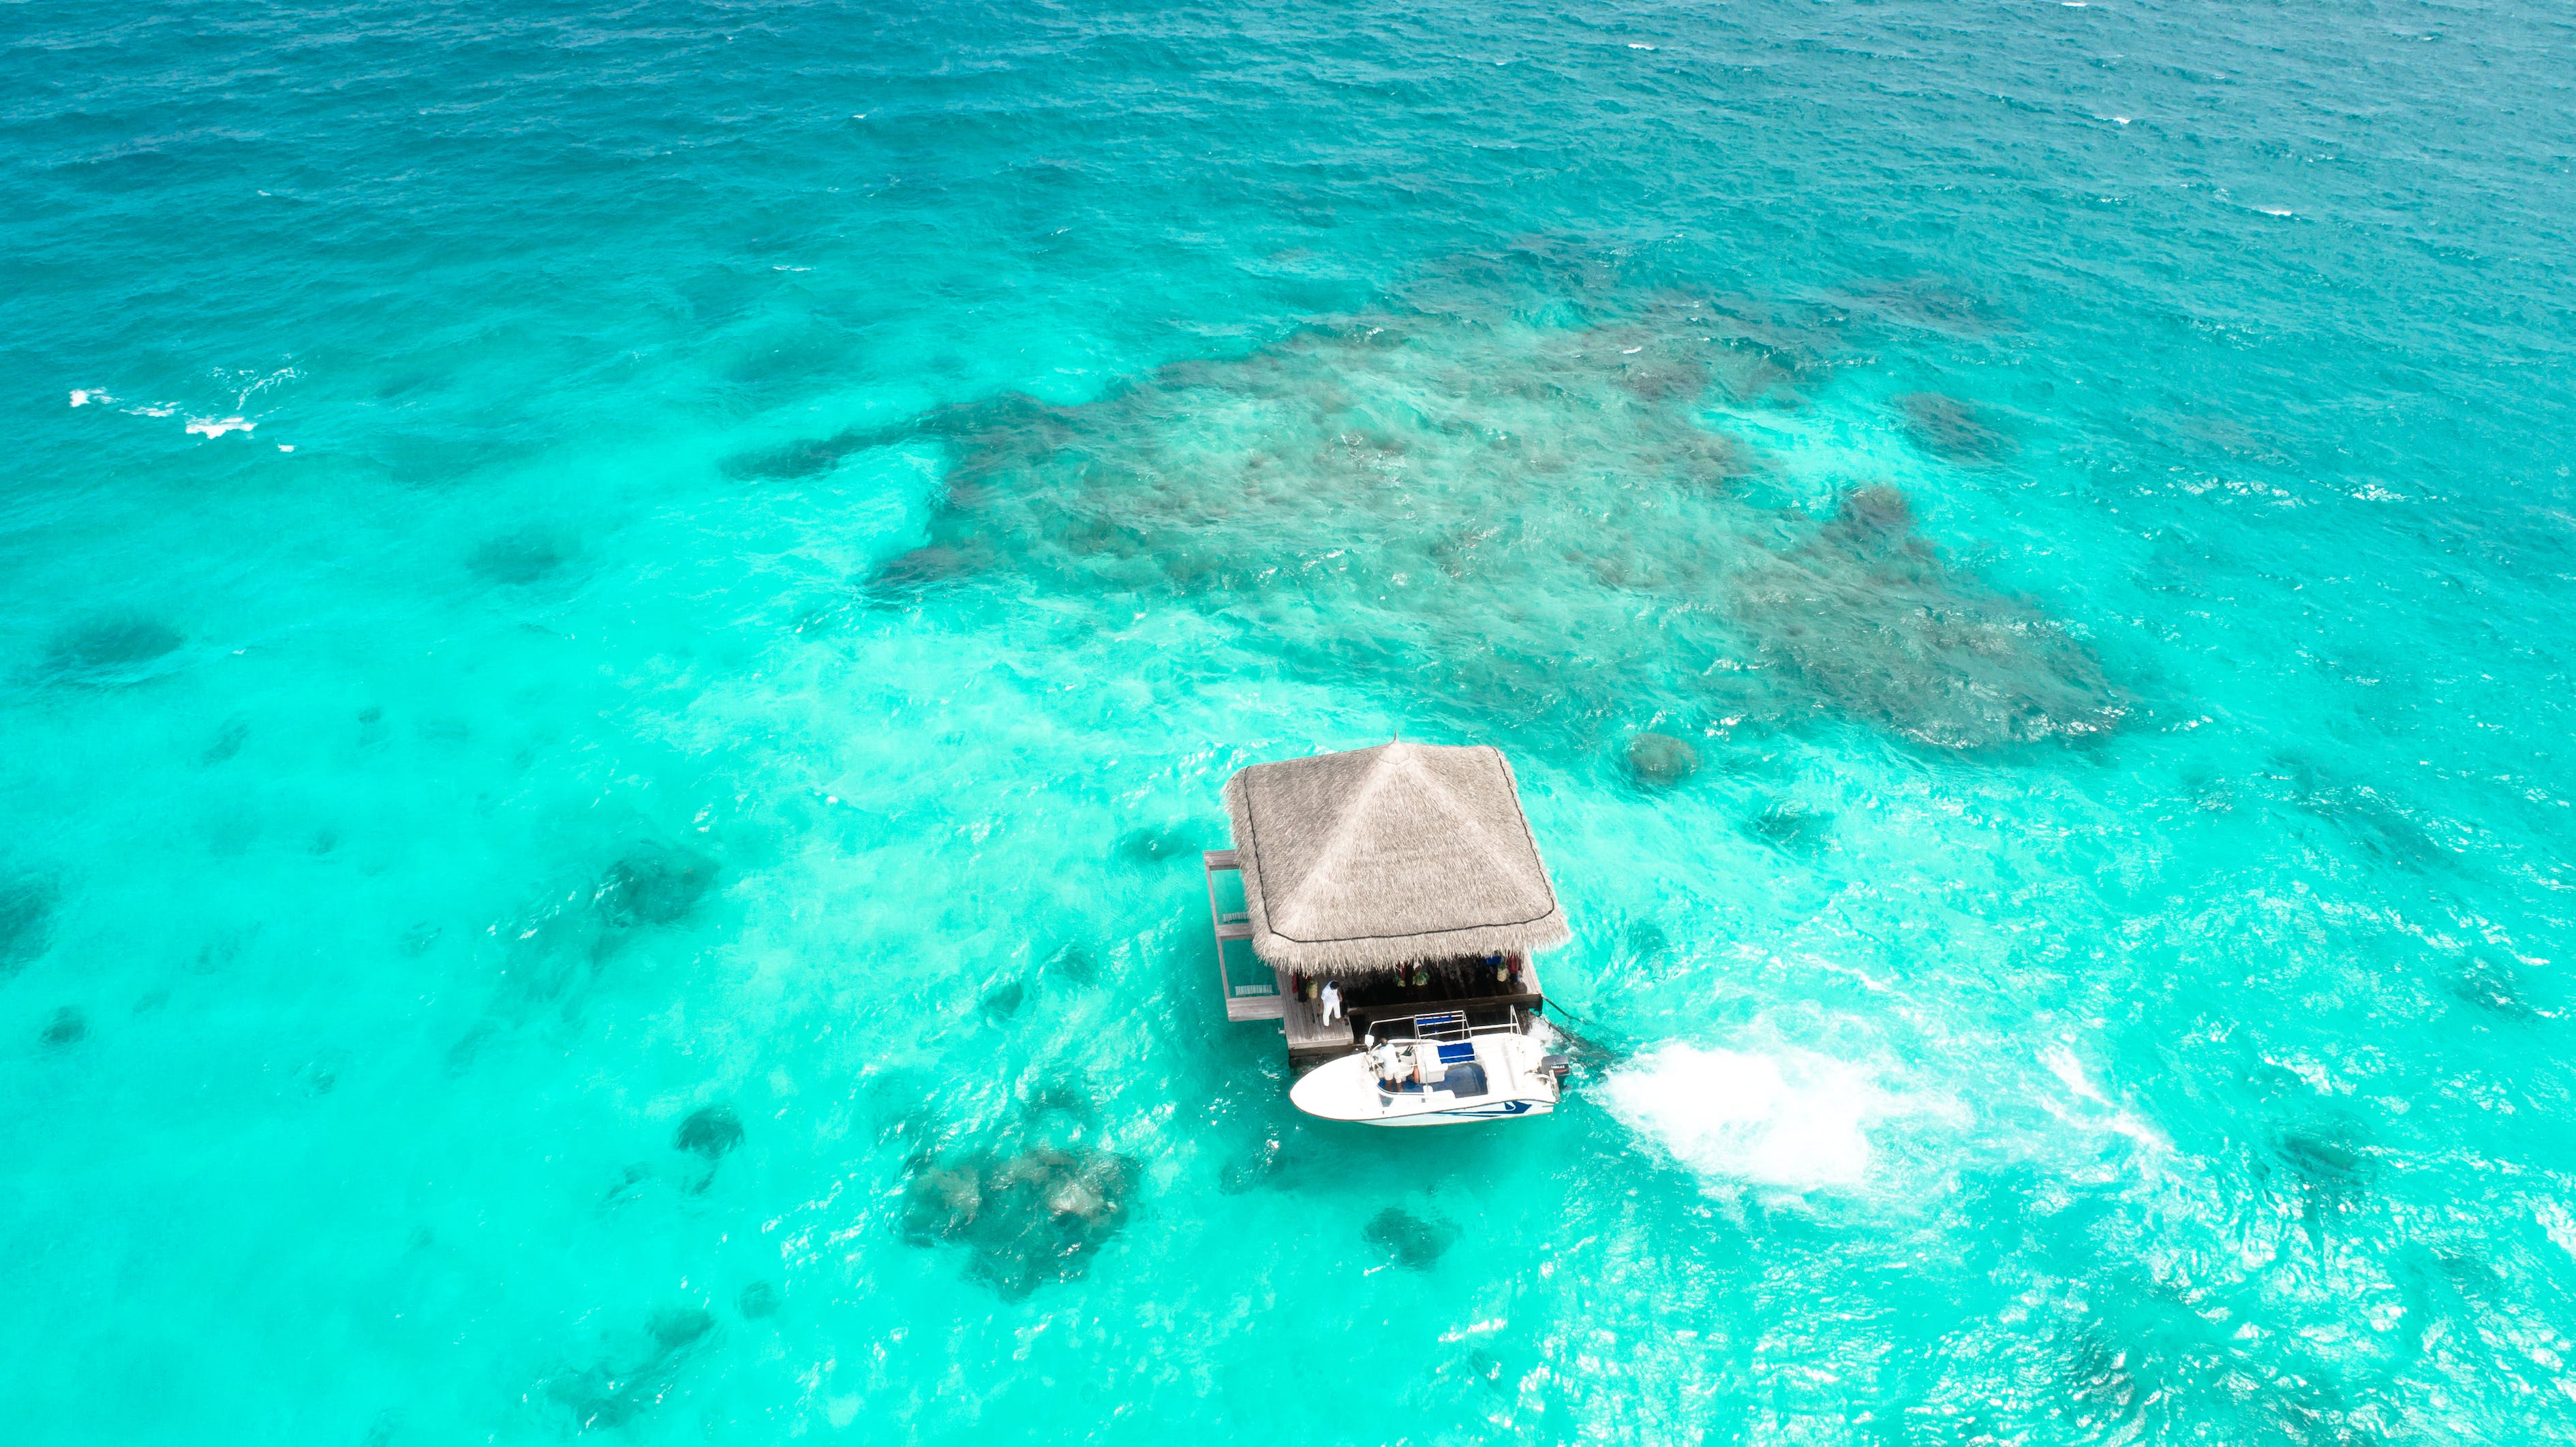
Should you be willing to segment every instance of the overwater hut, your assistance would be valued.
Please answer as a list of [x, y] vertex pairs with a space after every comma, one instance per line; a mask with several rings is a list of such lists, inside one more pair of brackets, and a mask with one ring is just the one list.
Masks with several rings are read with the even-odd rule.
[[[1305, 1064], [1352, 1052], [1373, 1018], [1452, 1008], [1471, 1016], [1536, 1011], [1544, 1002], [1532, 955], [1570, 939], [1567, 922], [1520, 803], [1514, 773], [1497, 748], [1395, 744], [1256, 765], [1235, 773], [1223, 790], [1236, 848], [1206, 853], [1205, 861], [1229, 1019], [1281, 1019], [1292, 1059]], [[1219, 876], [1240, 875], [1241, 907], [1229, 908]], [[1256, 961], [1229, 961], [1228, 941], [1247, 941]]]

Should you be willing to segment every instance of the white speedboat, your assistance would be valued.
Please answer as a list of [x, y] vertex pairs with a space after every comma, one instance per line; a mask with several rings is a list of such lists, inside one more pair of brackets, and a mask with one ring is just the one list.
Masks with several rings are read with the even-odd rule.
[[1566, 1057], [1552, 1053], [1540, 1032], [1554, 1033], [1542, 1019], [1515, 1009], [1500, 1023], [1471, 1027], [1463, 1010], [1381, 1020], [1371, 1025], [1359, 1050], [1317, 1067], [1293, 1085], [1291, 1102], [1304, 1113], [1323, 1119], [1386, 1126], [1434, 1126], [1545, 1115], [1555, 1109], [1569, 1065]]

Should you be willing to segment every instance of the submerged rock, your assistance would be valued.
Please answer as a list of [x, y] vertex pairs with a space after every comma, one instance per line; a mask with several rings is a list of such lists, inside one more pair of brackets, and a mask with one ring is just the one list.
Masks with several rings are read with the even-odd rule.
[[2256, 1159], [2254, 1173], [2278, 1198], [2295, 1204], [2311, 1237], [2319, 1236], [2340, 1217], [2362, 1204], [2371, 1192], [2377, 1165], [2354, 1123], [2344, 1118], [2330, 1117], [2285, 1129], [2275, 1136], [2269, 1157]]
[[1186, 828], [1156, 829], [1139, 828], [1123, 834], [1114, 846], [1121, 858], [1138, 865], [1152, 865], [1175, 859], [1192, 859], [1204, 846], [1202, 839], [1192, 830]]
[[644, 1163], [631, 1163], [621, 1170], [617, 1182], [610, 1187], [603, 1197], [603, 1204], [619, 1204], [637, 1197], [642, 1186], [652, 1178], [652, 1169]]
[[845, 434], [836, 437], [803, 440], [776, 447], [742, 454], [726, 459], [720, 469], [727, 477], [744, 480], [763, 479], [791, 480], [818, 475], [834, 468], [861, 445], [856, 439], [865, 434]]
[[2369, 783], [2340, 779], [2296, 755], [2275, 755], [2266, 782], [2294, 808], [2334, 825], [2372, 861], [2417, 871], [2451, 862], [2448, 850], [2415, 818], [2415, 813]]
[[1936, 455], [1950, 461], [1976, 463], [1991, 461], [2014, 450], [2014, 439], [1983, 422], [1972, 405], [1937, 393], [1922, 392], [1902, 395], [1894, 399], [1906, 416], [1909, 432], [1917, 443]]
[[200, 756], [201, 763], [210, 766], [226, 762], [237, 756], [247, 740], [249, 727], [245, 720], [233, 718], [221, 725]]
[[714, 1319], [707, 1311], [695, 1308], [676, 1308], [656, 1312], [648, 1323], [648, 1332], [658, 1349], [666, 1352], [679, 1350], [694, 1344], [714, 1329]]
[[150, 666], [181, 648], [185, 636], [162, 622], [138, 616], [110, 616], [73, 625], [58, 633], [47, 647], [46, 674], [62, 682], [93, 686], [110, 686], [138, 681], [149, 674]]
[[1747, 822], [1748, 831], [1760, 838], [1792, 854], [1813, 853], [1830, 839], [1835, 817], [1829, 813], [1807, 810], [1793, 803], [1781, 802], [1772, 805]]
[[615, 928], [675, 924], [689, 915], [713, 886], [717, 867], [712, 860], [685, 849], [646, 844], [615, 862], [603, 877], [593, 896], [604, 922]]
[[54, 887], [46, 881], [28, 876], [11, 879], [0, 879], [0, 980], [5, 980], [50, 948], [57, 897]]
[[737, 1311], [747, 1319], [760, 1319], [774, 1316], [780, 1308], [780, 1295], [776, 1286], [768, 1281], [754, 1281], [743, 1288], [736, 1299]]
[[1276, 1134], [1266, 1136], [1252, 1147], [1228, 1160], [1221, 1169], [1219, 1187], [1223, 1194], [1241, 1194], [1268, 1183], [1286, 1167], [1288, 1161], [1284, 1140]]
[[88, 1033], [88, 1025], [84, 1012], [73, 1006], [63, 1006], [56, 1010], [40, 1036], [47, 1046], [62, 1047], [77, 1043], [85, 1039]]
[[862, 595], [872, 607], [899, 607], [916, 601], [927, 593], [972, 579], [988, 565], [986, 550], [979, 546], [935, 543], [918, 547], [885, 562], [872, 573], [862, 588]]
[[490, 539], [475, 549], [466, 560], [469, 570], [487, 581], [510, 586], [524, 586], [542, 581], [559, 570], [568, 560], [568, 554], [558, 541], [541, 533], [518, 533]]
[[681, 1369], [714, 1332], [714, 1318], [703, 1309], [691, 1307], [658, 1310], [649, 1319], [641, 1336], [614, 1344], [607, 1358], [594, 1366], [546, 1382], [546, 1394], [569, 1410], [579, 1431], [620, 1427], [631, 1423], [662, 1402], [676, 1386]]
[[1430, 1269], [1453, 1243], [1456, 1233], [1447, 1224], [1424, 1219], [1400, 1207], [1390, 1206], [1378, 1213], [1364, 1228], [1363, 1239], [1389, 1253], [1395, 1263], [1411, 1270], [1421, 1271]]
[[674, 1148], [702, 1157], [712, 1163], [740, 1147], [745, 1138], [745, 1130], [735, 1112], [729, 1106], [713, 1105], [697, 1110], [684, 1119], [674, 1135]]
[[1626, 765], [1631, 778], [1643, 788], [1664, 788], [1680, 783], [1698, 770], [1700, 762], [1697, 750], [1686, 740], [1653, 731], [1640, 731], [1630, 739], [1626, 751]]
[[2509, 966], [2484, 956], [2473, 956], [2452, 980], [2451, 991], [2456, 998], [2505, 1019], [2527, 1021], [2543, 1017], [2542, 1013], [2529, 1000], [2518, 973]]
[[1007, 1021], [1018, 1013], [1026, 999], [1026, 987], [1023, 982], [1013, 979], [999, 982], [986, 991], [980, 1002], [980, 1007], [985, 1015], [996, 1021]]
[[1086, 948], [1077, 943], [1069, 943], [1060, 947], [1048, 957], [1047, 968], [1050, 972], [1076, 985], [1087, 987], [1096, 983], [1099, 976], [1098, 961]]

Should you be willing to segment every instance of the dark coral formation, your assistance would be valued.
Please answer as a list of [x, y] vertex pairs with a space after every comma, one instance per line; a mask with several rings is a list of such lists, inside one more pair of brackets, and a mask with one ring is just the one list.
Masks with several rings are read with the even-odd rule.
[[713, 1105], [698, 1109], [685, 1118], [675, 1133], [674, 1147], [712, 1162], [720, 1159], [739, 1147], [745, 1139], [745, 1130], [735, 1112], [729, 1106]]
[[1454, 1241], [1456, 1232], [1446, 1224], [1421, 1217], [1400, 1207], [1390, 1206], [1379, 1212], [1363, 1229], [1364, 1240], [1388, 1253], [1396, 1264], [1411, 1270], [1421, 1271], [1431, 1269]]
[[1975, 464], [1999, 460], [2017, 449], [2015, 439], [1988, 423], [1974, 406], [1940, 393], [1909, 393], [1894, 399], [1906, 416], [1908, 434], [1927, 451], [1949, 461]]
[[1160, 830], [1140, 828], [1122, 835], [1115, 846], [1120, 857], [1132, 863], [1149, 866], [1158, 865], [1170, 859], [1192, 856], [1207, 845], [1194, 831], [1183, 827]]
[[1219, 1189], [1225, 1194], [1241, 1194], [1269, 1183], [1287, 1169], [1290, 1161], [1286, 1140], [1279, 1134], [1265, 1134], [1250, 1146], [1229, 1158], [1220, 1170]]
[[2526, 1022], [2545, 1018], [2548, 1013], [2536, 1007], [2519, 972], [2507, 963], [2484, 956], [2472, 956], [2450, 981], [2450, 993], [2457, 999], [2507, 1020]]
[[[449, 1053], [451, 1072], [467, 1070], [494, 1030], [539, 1004], [551, 1005], [568, 1017], [580, 1010], [588, 986], [624, 951], [650, 938], [654, 930], [687, 924], [715, 885], [719, 868], [713, 859], [684, 847], [645, 842], [611, 863], [588, 890], [560, 894], [525, 914], [493, 923], [485, 933], [497, 941], [502, 957], [495, 1017], [474, 1027]], [[406, 931], [400, 945], [406, 954], [426, 953], [440, 937], [437, 925], [422, 921]]]
[[979, 1003], [982, 1010], [989, 1018], [998, 1022], [1009, 1020], [1017, 1014], [1025, 1002], [1027, 991], [1025, 982], [1015, 979], [1006, 979], [995, 984], [984, 993]]
[[1790, 802], [1773, 803], [1746, 823], [1746, 828], [1755, 836], [1789, 853], [1802, 855], [1817, 852], [1829, 842], [1834, 821], [1832, 814], [1808, 810]]
[[687, 917], [713, 886], [716, 870], [714, 861], [687, 849], [645, 844], [616, 861], [605, 873], [593, 896], [602, 921], [614, 928], [675, 924]]
[[569, 1410], [578, 1431], [624, 1427], [661, 1403], [676, 1386], [684, 1366], [713, 1336], [715, 1319], [702, 1308], [670, 1308], [653, 1313], [640, 1336], [614, 1342], [604, 1361], [546, 1382], [547, 1395]]
[[1916, 742], [1941, 748], [1968, 749], [2106, 734], [2128, 710], [2129, 697], [2106, 678], [2095, 655], [2035, 607], [1992, 590], [1950, 569], [1918, 531], [1904, 494], [1880, 485], [1857, 490], [1801, 545], [1754, 561], [1734, 581], [1736, 612], [1754, 632], [1763, 651], [1792, 669], [1816, 692], [1852, 715], [1873, 720]]
[[522, 532], [491, 538], [476, 548], [467, 558], [468, 569], [487, 581], [508, 586], [524, 586], [541, 582], [561, 569], [570, 557], [567, 548], [555, 538], [542, 532]]
[[1625, 752], [1625, 761], [1630, 777], [1643, 788], [1664, 788], [1680, 783], [1698, 770], [1700, 762], [1697, 750], [1686, 740], [1653, 731], [1641, 731], [1631, 737]]
[[50, 948], [57, 895], [51, 883], [35, 877], [0, 878], [0, 981], [10, 977]]
[[2310, 1233], [2322, 1231], [2338, 1217], [2358, 1207], [2372, 1191], [2377, 1164], [2357, 1126], [2347, 1118], [2329, 1117], [2283, 1131], [2275, 1140], [2269, 1156], [2256, 1156], [2251, 1174], [2274, 1196], [2296, 1205]]
[[2331, 823], [2362, 855], [2374, 863], [2418, 871], [2450, 863], [2451, 855], [2440, 840], [2407, 808], [2376, 785], [2340, 776], [2336, 772], [2295, 754], [2275, 755], [2257, 785], [2265, 792], [2303, 815]]
[[1050, 955], [1046, 963], [1047, 972], [1078, 986], [1087, 988], [1098, 982], [1100, 972], [1097, 958], [1080, 943], [1068, 943], [1061, 946]]
[[161, 621], [141, 616], [121, 615], [90, 619], [62, 630], [47, 647], [45, 674], [58, 682], [100, 687], [136, 682], [152, 675], [155, 666], [184, 645], [185, 636]]
[[961, 1244], [968, 1248], [967, 1274], [1011, 1299], [1021, 1299], [1045, 1284], [1076, 1280], [1087, 1273], [1092, 1255], [1126, 1223], [1134, 1172], [1127, 1158], [1097, 1149], [1035, 1145], [1011, 1153], [971, 1152], [922, 1166], [906, 1191], [903, 1216], [904, 1237], [915, 1245]]
[[245, 720], [233, 718], [221, 725], [201, 755], [201, 762], [209, 766], [227, 762], [238, 755], [248, 738], [249, 726]]

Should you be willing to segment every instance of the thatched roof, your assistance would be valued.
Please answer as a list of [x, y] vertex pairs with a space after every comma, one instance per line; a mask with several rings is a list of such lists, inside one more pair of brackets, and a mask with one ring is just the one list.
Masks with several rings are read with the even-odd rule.
[[1528, 826], [1509, 765], [1496, 748], [1397, 744], [1258, 765], [1237, 772], [1224, 788], [1258, 956], [1277, 966], [1303, 972], [1376, 973], [1421, 960], [1553, 948], [1571, 935]]

